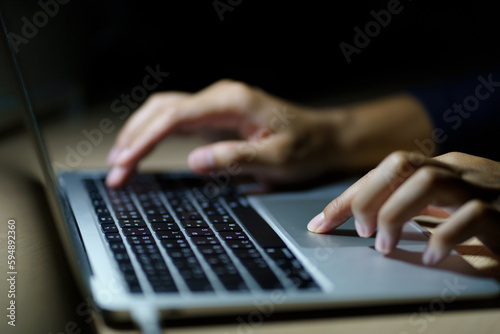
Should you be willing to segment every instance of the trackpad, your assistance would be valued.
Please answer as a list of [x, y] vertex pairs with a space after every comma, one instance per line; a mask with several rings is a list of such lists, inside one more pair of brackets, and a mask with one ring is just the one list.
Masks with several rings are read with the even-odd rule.
[[[375, 235], [369, 238], [363, 238], [359, 237], [355, 230], [353, 217], [343, 224], [327, 234], [318, 234], [307, 231], [307, 225], [310, 220], [324, 209], [325, 207], [333, 198], [329, 197], [305, 198], [297, 198], [294, 196], [285, 196], [285, 198], [278, 196], [263, 196], [256, 201], [268, 212], [274, 222], [301, 247], [314, 248], [320, 246], [343, 247], [370, 246], [374, 245]], [[412, 244], [418, 241], [427, 241], [425, 235], [412, 226], [407, 224], [404, 229], [400, 244]]]

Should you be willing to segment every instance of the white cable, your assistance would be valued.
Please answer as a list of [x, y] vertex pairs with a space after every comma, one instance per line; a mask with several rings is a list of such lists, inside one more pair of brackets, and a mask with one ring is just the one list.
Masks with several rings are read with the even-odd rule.
[[141, 333], [146, 334], [162, 334], [161, 321], [159, 312], [156, 308], [144, 303], [134, 305], [136, 306], [131, 311], [131, 316], [133, 321], [137, 324], [140, 329]]

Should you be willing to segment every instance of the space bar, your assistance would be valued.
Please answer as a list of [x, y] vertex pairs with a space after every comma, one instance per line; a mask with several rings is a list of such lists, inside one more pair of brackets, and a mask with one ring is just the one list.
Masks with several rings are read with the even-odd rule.
[[241, 223], [255, 240], [264, 248], [273, 247], [286, 247], [286, 245], [276, 233], [268, 224], [252, 207], [248, 206], [244, 206], [240, 205], [232, 205], [231, 208], [235, 214], [239, 219]]

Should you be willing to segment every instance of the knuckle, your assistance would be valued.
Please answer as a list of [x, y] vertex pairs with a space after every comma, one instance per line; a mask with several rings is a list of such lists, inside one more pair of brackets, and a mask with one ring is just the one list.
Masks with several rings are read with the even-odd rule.
[[228, 92], [237, 94], [242, 95], [251, 93], [252, 89], [249, 85], [243, 82], [231, 80], [232, 79], [223, 79], [218, 81], [213, 85], [218, 89], [220, 89]]
[[396, 165], [404, 164], [408, 162], [408, 152], [400, 150], [397, 151], [393, 152], [386, 158], [393, 164]]
[[491, 214], [493, 210], [492, 211], [489, 205], [488, 205], [484, 202], [478, 199], [473, 199], [469, 201], [466, 204], [473, 213], [473, 216], [486, 218], [487, 217]]
[[149, 95], [145, 102], [146, 104], [153, 105], [160, 104], [163, 100], [165, 96], [165, 93], [162, 93], [156, 92]]
[[230, 104], [234, 104], [240, 107], [249, 108], [255, 100], [256, 92], [254, 88], [247, 84], [243, 82], [226, 79], [222, 79], [213, 84], [210, 89], [214, 94], [218, 94], [219, 97], [227, 100]]
[[396, 177], [406, 177], [416, 168], [412, 164], [409, 157], [409, 153], [404, 151], [397, 151], [390, 154], [386, 159], [389, 166], [388, 172], [392, 174]]
[[451, 164], [456, 164], [462, 161], [466, 155], [465, 153], [457, 152], [448, 152], [436, 158], [440, 161]]
[[357, 196], [353, 198], [351, 206], [352, 208], [352, 212], [356, 215], [363, 215], [367, 214], [369, 209], [370, 209], [370, 203], [367, 201], [361, 196]]

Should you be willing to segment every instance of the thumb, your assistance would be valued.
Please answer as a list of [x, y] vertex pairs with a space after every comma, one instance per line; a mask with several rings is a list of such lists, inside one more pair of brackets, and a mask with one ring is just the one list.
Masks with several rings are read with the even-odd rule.
[[200, 147], [191, 152], [188, 158], [188, 164], [190, 169], [197, 174], [205, 175], [212, 171], [225, 169], [229, 169], [237, 174], [242, 173], [249, 174], [260, 173], [269, 174], [276, 164], [277, 157], [279, 154], [280, 140], [279, 135], [272, 138], [268, 138], [257, 141], [233, 140], [223, 141]]

